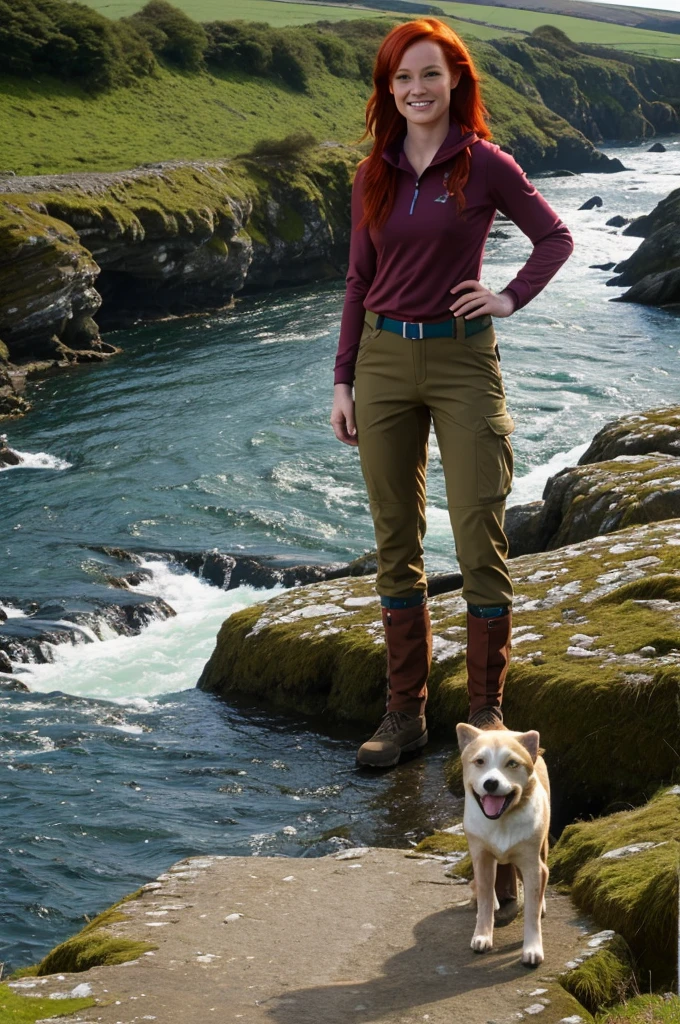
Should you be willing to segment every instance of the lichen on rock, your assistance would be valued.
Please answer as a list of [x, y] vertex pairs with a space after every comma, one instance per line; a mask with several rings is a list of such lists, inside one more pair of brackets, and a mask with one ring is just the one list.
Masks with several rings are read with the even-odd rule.
[[[599, 808], [612, 800], [641, 799], [677, 771], [677, 702], [680, 685], [680, 608], [676, 590], [680, 572], [680, 520], [617, 531], [616, 537], [600, 536], [568, 547], [512, 560], [510, 567], [515, 586], [513, 654], [504, 704], [508, 726], [519, 729], [538, 728], [550, 767], [559, 772], [562, 801]], [[215, 649], [198, 683], [201, 688], [227, 696], [240, 694], [280, 710], [315, 714], [356, 723], [362, 730], [375, 724], [385, 705], [385, 661], [383, 631], [372, 577], [357, 580], [345, 579], [292, 590], [229, 617], [221, 629]], [[455, 723], [467, 717], [467, 693], [464, 660], [465, 604], [458, 592], [431, 598], [429, 603], [439, 660], [433, 660], [427, 718], [432, 731], [453, 735]], [[368, 598], [366, 605], [351, 598]]]

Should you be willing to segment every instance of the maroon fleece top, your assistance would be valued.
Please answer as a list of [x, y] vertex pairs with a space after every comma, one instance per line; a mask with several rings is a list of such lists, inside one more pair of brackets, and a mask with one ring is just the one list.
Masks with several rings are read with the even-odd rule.
[[[383, 158], [398, 169], [396, 199], [388, 220], [381, 229], [356, 228], [363, 215], [362, 187], [365, 167], [359, 166], [352, 191], [352, 227], [347, 285], [335, 371], [335, 383], [351, 383], [366, 309], [396, 319], [414, 322], [440, 321], [452, 317], [450, 288], [465, 280], [479, 280], [485, 243], [497, 210], [512, 220], [533, 243], [532, 254], [514, 279], [504, 288], [514, 296], [516, 310], [524, 306], [543, 289], [574, 249], [570, 232], [511, 156], [471, 132], [464, 135], [455, 121], [433, 160], [419, 178], [403, 152], [403, 137], [383, 152]], [[466, 207], [462, 214], [457, 213], [455, 199], [448, 199], [444, 177], [452, 165], [452, 158], [466, 146], [471, 146], [471, 170], [464, 192]]]

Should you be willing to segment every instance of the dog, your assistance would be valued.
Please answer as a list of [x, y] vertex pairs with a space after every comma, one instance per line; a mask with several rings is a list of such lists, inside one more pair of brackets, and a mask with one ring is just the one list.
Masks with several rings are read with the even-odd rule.
[[494, 910], [499, 908], [494, 889], [497, 863], [514, 864], [521, 874], [524, 886], [524, 934], [522, 964], [533, 967], [544, 961], [541, 919], [546, 910], [545, 891], [549, 873], [547, 864], [550, 815], [550, 790], [547, 770], [539, 749], [540, 737], [537, 731], [518, 733], [504, 728], [480, 730], [466, 723], [459, 723], [456, 729], [462, 760], [465, 798], [463, 826], [472, 858], [477, 906], [476, 926], [471, 943], [472, 950], [482, 954], [493, 947]]

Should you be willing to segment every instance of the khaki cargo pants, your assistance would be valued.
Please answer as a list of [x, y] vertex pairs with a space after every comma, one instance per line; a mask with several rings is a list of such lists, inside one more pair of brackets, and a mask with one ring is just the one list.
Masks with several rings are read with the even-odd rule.
[[509, 604], [512, 600], [512, 586], [506, 565], [508, 543], [503, 530], [505, 499], [512, 484], [513, 456], [509, 435], [515, 427], [506, 407], [493, 326], [465, 338], [463, 318], [456, 318], [456, 337], [409, 340], [391, 332], [375, 329], [376, 314], [367, 311], [356, 363], [355, 408], [361, 465], [369, 496], [378, 550], [377, 592], [384, 597], [411, 598], [426, 590], [422, 543], [426, 528], [426, 474], [430, 425], [434, 424], [445, 477], [448, 508], [459, 563], [464, 580], [463, 597], [470, 604], [486, 606]]

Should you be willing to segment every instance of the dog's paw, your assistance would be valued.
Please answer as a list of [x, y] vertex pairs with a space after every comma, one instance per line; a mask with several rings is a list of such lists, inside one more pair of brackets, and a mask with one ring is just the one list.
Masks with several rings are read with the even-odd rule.
[[544, 958], [543, 949], [541, 945], [533, 945], [531, 946], [525, 946], [522, 953], [522, 962], [524, 966], [532, 967], [537, 966], [543, 962]]
[[492, 949], [493, 943], [492, 936], [483, 935], [474, 935], [471, 941], [471, 948], [478, 953], [485, 953]]

